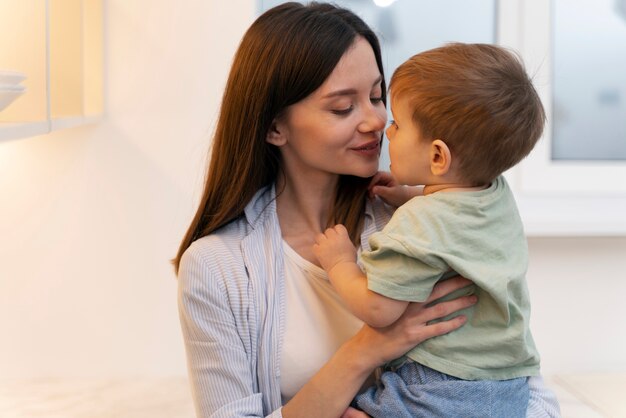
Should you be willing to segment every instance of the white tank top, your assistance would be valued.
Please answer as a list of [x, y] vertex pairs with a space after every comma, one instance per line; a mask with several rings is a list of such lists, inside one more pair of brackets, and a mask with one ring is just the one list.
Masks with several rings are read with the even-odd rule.
[[283, 404], [293, 397], [310, 378], [324, 365], [342, 344], [359, 330], [363, 323], [351, 314], [333, 288], [324, 270], [303, 258], [283, 240], [285, 268], [286, 314], [286, 327], [284, 336], [280, 367], [281, 375], [281, 392]]

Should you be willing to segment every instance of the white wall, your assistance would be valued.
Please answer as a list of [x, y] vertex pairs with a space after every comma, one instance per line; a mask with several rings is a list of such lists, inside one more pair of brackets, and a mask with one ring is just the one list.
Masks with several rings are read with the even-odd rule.
[[624, 309], [624, 297], [626, 293], [626, 237], [614, 238], [533, 238], [529, 239], [530, 261], [528, 277], [532, 306], [531, 324], [537, 345], [542, 356], [542, 366], [545, 374], [581, 372], [626, 372], [626, 329]]
[[96, 126], [57, 132], [49, 135], [0, 143], [0, 378], [75, 376], [126, 376], [181, 375], [186, 372], [176, 307], [176, 282], [168, 260], [174, 256], [199, 194], [211, 129], [230, 61], [241, 36], [254, 17], [255, 7], [251, 0], [212, 1], [110, 0], [105, 1], [105, 37], [107, 113], [104, 121]]
[[[173, 256], [199, 196], [209, 138], [230, 60], [243, 31], [252, 21], [255, 9], [253, 0], [171, 2], [167, 0], [106, 1], [106, 37], [107, 115], [103, 122], [95, 126], [57, 132], [49, 135], [0, 143], [0, 378], [76, 376], [113, 377], [184, 375], [185, 365], [175, 301], [176, 284], [168, 259]], [[626, 239], [569, 239], [532, 239], [529, 279], [533, 300], [533, 326], [546, 373], [577, 371], [626, 369], [626, 327], [621, 323], [623, 298], [626, 293]]]

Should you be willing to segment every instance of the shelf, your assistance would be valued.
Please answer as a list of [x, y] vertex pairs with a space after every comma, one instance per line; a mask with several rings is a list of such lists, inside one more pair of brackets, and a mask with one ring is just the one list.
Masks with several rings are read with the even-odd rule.
[[51, 131], [71, 128], [84, 125], [93, 124], [98, 122], [103, 118], [99, 115], [93, 115], [91, 116], [82, 116], [74, 117], [56, 118], [51, 120], [50, 127]]
[[46, 119], [45, 121], [22, 123], [12, 123], [0, 122], [0, 142], [5, 140], [22, 138], [27, 137], [41, 135], [48, 133], [50, 130], [49, 123]]
[[7, 140], [16, 139], [46, 134], [53, 131], [87, 125], [94, 124], [102, 120], [102, 115], [89, 115], [85, 116], [80, 116], [60, 118], [37, 122], [17, 123], [6, 123], [0, 122], [0, 142]]

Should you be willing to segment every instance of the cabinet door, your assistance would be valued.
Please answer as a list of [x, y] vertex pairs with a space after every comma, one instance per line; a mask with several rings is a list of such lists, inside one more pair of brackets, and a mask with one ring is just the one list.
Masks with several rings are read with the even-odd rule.
[[0, 112], [0, 128], [15, 124], [34, 123], [43, 123], [47, 130], [47, 90], [46, 67], [46, 2], [41, 0], [1, 0], [0, 5], [0, 71], [7, 71], [23, 73], [27, 78], [19, 84], [25, 86], [26, 91]]
[[50, 67], [50, 115], [52, 119], [68, 118], [83, 115], [83, 75], [82, 34], [82, 0], [49, 0], [49, 43], [50, 53], [49, 57]]
[[0, 140], [43, 134], [52, 130], [79, 125], [98, 120], [103, 112], [103, 0], [0, 0], [0, 71], [22, 72], [27, 78], [21, 83], [27, 90], [0, 113]]

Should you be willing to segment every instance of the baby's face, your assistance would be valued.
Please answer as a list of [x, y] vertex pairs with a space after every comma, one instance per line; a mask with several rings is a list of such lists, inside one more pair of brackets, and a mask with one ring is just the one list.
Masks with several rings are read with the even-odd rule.
[[409, 105], [407, 100], [394, 100], [392, 92], [391, 102], [391, 111], [393, 119], [386, 131], [389, 140], [390, 170], [397, 181], [405, 185], [421, 185], [428, 184], [431, 176], [430, 163], [430, 147], [431, 141], [423, 137], [422, 131], [412, 119], [413, 110]]

